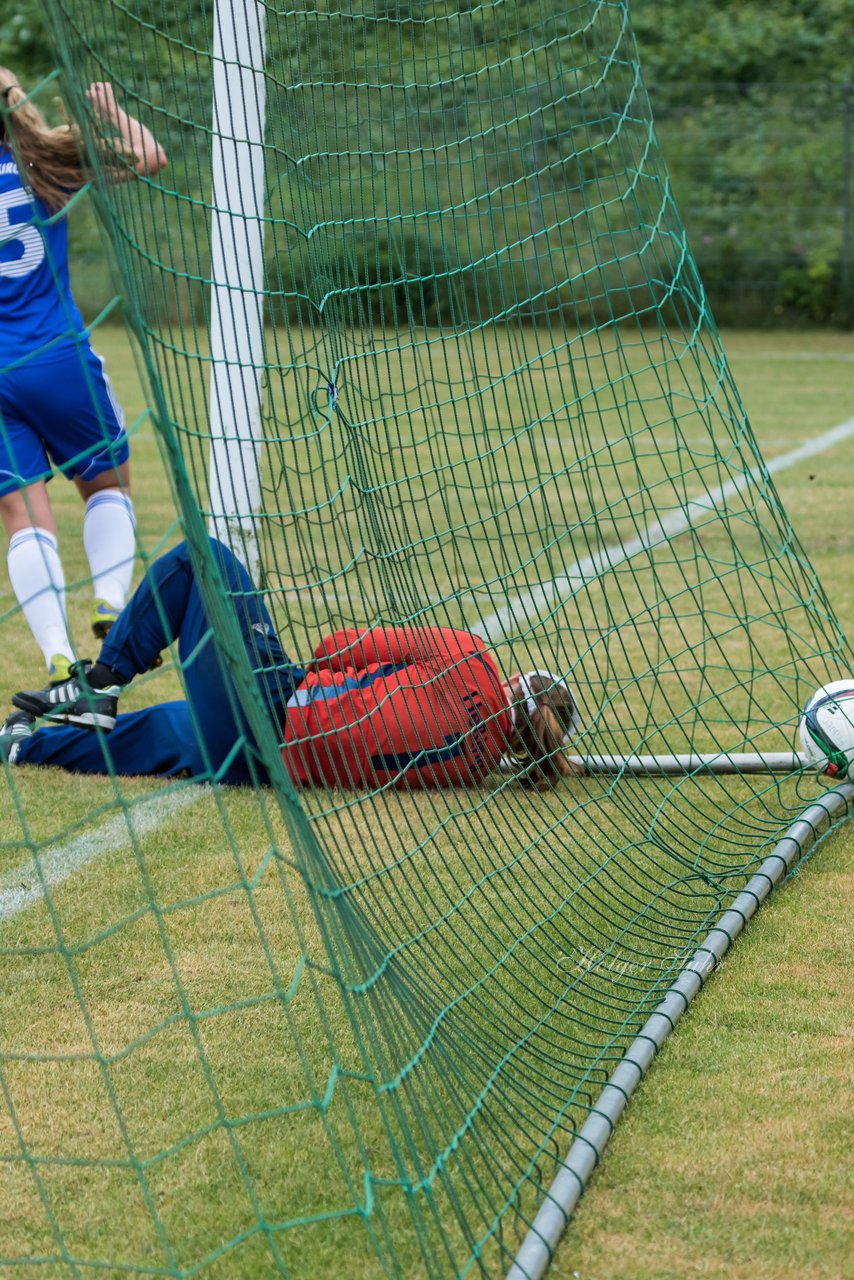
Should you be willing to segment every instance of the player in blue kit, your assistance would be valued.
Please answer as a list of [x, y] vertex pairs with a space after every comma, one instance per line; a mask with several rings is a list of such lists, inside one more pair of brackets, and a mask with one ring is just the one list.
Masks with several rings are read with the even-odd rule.
[[[0, 516], [9, 539], [8, 570], [13, 590], [46, 661], [51, 679], [64, 680], [75, 655], [67, 627], [64, 577], [46, 483], [54, 467], [74, 482], [85, 503], [83, 535], [96, 598], [92, 631], [103, 638], [125, 604], [133, 573], [135, 520], [130, 494], [129, 451], [122, 415], [100, 357], [94, 351], [70, 290], [66, 206], [69, 196], [88, 181], [77, 129], [68, 124], [51, 129], [9, 70], [0, 67], [0, 403]], [[148, 130], [118, 107], [111, 85], [94, 83], [86, 93], [94, 112], [116, 136], [101, 143], [104, 160], [115, 181], [156, 173], [166, 162], [165, 154]]]

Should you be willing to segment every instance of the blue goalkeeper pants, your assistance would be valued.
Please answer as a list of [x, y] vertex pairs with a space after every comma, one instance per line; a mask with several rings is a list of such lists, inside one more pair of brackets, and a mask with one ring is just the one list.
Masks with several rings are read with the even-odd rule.
[[[119, 715], [114, 729], [109, 734], [68, 726], [44, 727], [22, 743], [15, 763], [49, 765], [87, 774], [186, 776], [233, 785], [267, 778], [254, 752], [255, 743], [239, 706], [237, 696], [217, 649], [194, 575], [186, 542], [160, 557], [150, 568], [101, 647], [99, 660], [117, 672], [124, 684], [151, 668], [164, 647], [176, 640], [188, 699]], [[283, 653], [262, 596], [239, 561], [230, 550], [214, 540], [213, 547], [226, 588], [234, 603], [248, 658], [271, 715], [278, 720], [280, 710], [304, 676]]]

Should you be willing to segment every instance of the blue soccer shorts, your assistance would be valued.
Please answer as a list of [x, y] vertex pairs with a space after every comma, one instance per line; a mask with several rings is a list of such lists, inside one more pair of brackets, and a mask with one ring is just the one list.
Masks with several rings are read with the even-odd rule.
[[87, 481], [128, 461], [129, 451], [122, 410], [117, 402], [102, 359], [87, 343], [82, 342], [0, 372], [0, 496], [50, 476], [54, 467], [71, 479], [78, 477]]

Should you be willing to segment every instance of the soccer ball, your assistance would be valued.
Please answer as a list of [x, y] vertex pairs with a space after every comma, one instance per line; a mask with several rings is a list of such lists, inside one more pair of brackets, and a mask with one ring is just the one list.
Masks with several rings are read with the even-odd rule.
[[816, 691], [805, 705], [799, 728], [802, 749], [808, 765], [822, 770], [831, 777], [854, 777], [854, 679], [834, 681]]

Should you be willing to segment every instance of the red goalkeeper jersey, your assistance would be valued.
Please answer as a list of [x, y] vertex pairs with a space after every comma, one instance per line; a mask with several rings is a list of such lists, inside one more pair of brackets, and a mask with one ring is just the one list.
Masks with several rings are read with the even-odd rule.
[[491, 771], [506, 750], [512, 719], [496, 665], [477, 636], [448, 628], [378, 628], [360, 633], [354, 629], [338, 631], [321, 641], [303, 682], [288, 703], [283, 754], [290, 773], [297, 783], [327, 786], [424, 788], [476, 783]]

